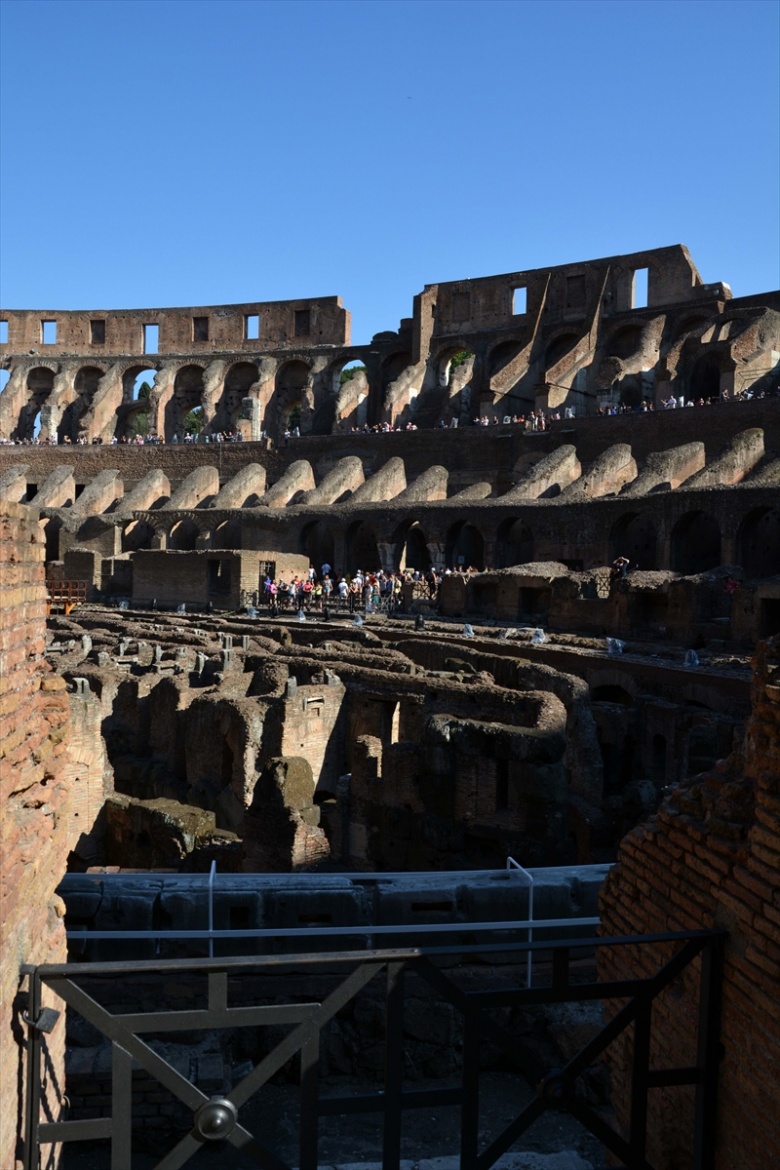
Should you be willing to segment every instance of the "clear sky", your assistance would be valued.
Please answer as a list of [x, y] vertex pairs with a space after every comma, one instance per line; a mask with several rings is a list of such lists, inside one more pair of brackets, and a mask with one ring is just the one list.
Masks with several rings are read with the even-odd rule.
[[426, 283], [533, 268], [678, 243], [687, 243], [705, 281], [726, 280], [736, 296], [776, 288], [780, 282], [779, 112], [780, 6], [773, 0], [93, 0], [0, 0], [0, 303], [9, 308], [53, 309], [187, 306], [339, 294], [353, 314], [353, 340], [359, 344], [411, 314], [412, 298]]

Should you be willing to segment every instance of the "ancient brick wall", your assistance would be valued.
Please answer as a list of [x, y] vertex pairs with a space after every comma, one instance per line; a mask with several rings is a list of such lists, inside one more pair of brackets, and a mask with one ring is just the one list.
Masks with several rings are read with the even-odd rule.
[[[20, 998], [21, 964], [65, 961], [65, 937], [61, 916], [64, 907], [54, 891], [67, 864], [69, 784], [63, 779], [63, 762], [68, 721], [68, 700], [63, 680], [51, 673], [43, 658], [45, 618], [44, 552], [37, 515], [21, 505], [0, 505], [0, 808], [0, 935], [3, 949], [0, 996], [0, 1166], [8, 1170], [20, 1165], [17, 1138], [23, 1115], [22, 1045], [27, 1034], [19, 1012], [26, 1006]], [[61, 1110], [64, 1027], [62, 1020], [46, 1038], [44, 1108], [50, 1117], [57, 1118]]]
[[[677, 787], [655, 818], [627, 835], [602, 893], [603, 928], [609, 934], [724, 927], [729, 931], [726, 954], [718, 1117], [710, 1120], [717, 1128], [717, 1170], [760, 1170], [780, 1164], [780, 996], [780, 885], [780, 638], [761, 645], [755, 663], [752, 712], [742, 749], [707, 774], [700, 775]], [[656, 1090], [651, 1094], [648, 1159], [661, 1170], [689, 1166], [693, 1090], [679, 1087]], [[672, 987], [655, 1009], [656, 1036], [651, 1068], [695, 1063], [696, 976], [693, 972]], [[616, 1046], [612, 1081], [616, 1116], [625, 1124], [630, 1105], [630, 1037], [624, 1037], [623, 1047]], [[629, 976], [635, 957], [618, 948], [600, 961], [604, 978]]]

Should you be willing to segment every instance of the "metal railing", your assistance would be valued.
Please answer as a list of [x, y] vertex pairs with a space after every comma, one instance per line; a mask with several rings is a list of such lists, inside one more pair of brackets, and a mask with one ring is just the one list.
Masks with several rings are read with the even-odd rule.
[[[629, 1170], [655, 1170], [647, 1155], [649, 1093], [656, 1089], [688, 1084], [696, 1095], [691, 1139], [691, 1170], [713, 1170], [724, 931], [699, 931], [598, 939], [598, 948], [640, 948], [635, 977], [600, 981], [582, 978], [581, 956], [594, 951], [592, 938], [461, 946], [456, 949], [432, 947], [265, 957], [42, 966], [25, 970], [28, 981], [27, 1095], [24, 1154], [24, 1170], [33, 1170], [50, 1144], [99, 1139], [110, 1144], [110, 1170], [132, 1170], [133, 1129], [133, 1061], [182, 1107], [189, 1121], [157, 1160], [155, 1170], [180, 1170], [208, 1143], [224, 1142], [267, 1170], [290, 1170], [289, 1164], [247, 1127], [245, 1105], [295, 1057], [298, 1063], [298, 1167], [313, 1170], [319, 1166], [319, 1118], [332, 1115], [379, 1114], [382, 1146], [376, 1151], [383, 1170], [400, 1170], [402, 1114], [409, 1109], [455, 1106], [459, 1111], [460, 1170], [489, 1170], [546, 1110], [567, 1111]], [[489, 1042], [514, 1057], [517, 1043], [504, 1008], [514, 1012], [540, 1005], [606, 1000], [620, 1003], [606, 1023], [562, 1068], [546, 1070], [533, 1100], [487, 1139], [480, 1138], [480, 1047]], [[57, 1010], [42, 1006], [45, 990], [92, 1025], [111, 1043], [111, 1098], [105, 1117], [43, 1119], [46, 1036], [57, 1024]], [[384, 979], [384, 1082], [380, 1091], [341, 1096], [323, 1094], [319, 1053], [329, 1024], [377, 979]], [[408, 988], [416, 979], [463, 1019], [460, 1082], [443, 1088], [409, 1088], [404, 1082], [404, 1012]], [[164, 1033], [167, 1041], [179, 1031], [259, 1029], [282, 1025], [290, 1030], [247, 1069], [237, 1070], [229, 1090], [208, 1094], [142, 1037]], [[651, 1068], [653, 1001], [696, 961], [698, 983], [696, 1060], [692, 1065]], [[630, 1080], [628, 1133], [615, 1130], [578, 1089], [582, 1076], [628, 1028], [633, 1031], [632, 1056], [624, 1075]], [[536, 954], [535, 986], [521, 986], [507, 974], [507, 955], [522, 959], [528, 950]], [[481, 962], [482, 984], [459, 983], [459, 973], [469, 956]], [[490, 956], [502, 955], [500, 985], [489, 987]], [[286, 991], [295, 976], [306, 977], [307, 1002]], [[267, 1002], [258, 1002], [257, 978], [276, 977]], [[546, 952], [548, 980], [539, 983], [541, 952]], [[686, 999], [680, 1008], [689, 1020], [692, 1005]], [[159, 994], [149, 989], [152, 977], [160, 981]], [[171, 998], [185, 985], [183, 1004]], [[243, 980], [255, 980], [242, 996]]]

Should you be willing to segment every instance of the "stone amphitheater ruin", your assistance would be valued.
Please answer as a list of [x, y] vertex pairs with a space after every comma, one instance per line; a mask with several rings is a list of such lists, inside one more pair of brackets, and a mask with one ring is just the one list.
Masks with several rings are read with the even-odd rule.
[[[727, 284], [703, 284], [685, 247], [677, 246], [580, 264], [427, 286], [397, 329], [352, 346], [348, 313], [337, 298], [178, 309], [0, 312], [0, 532], [2, 546], [0, 927], [5, 941], [0, 1006], [0, 1168], [30, 1167], [31, 1100], [23, 1101], [26, 983], [31, 965], [66, 961], [65, 912], [69, 927], [150, 929], [165, 920], [192, 927], [202, 908], [174, 883], [216, 868], [237, 884], [222, 897], [231, 927], [366, 922], [402, 901], [423, 927], [473, 906], [477, 918], [523, 917], [506, 890], [489, 910], [478, 877], [516, 859], [543, 883], [548, 866], [567, 916], [592, 912], [585, 872], [601, 886], [602, 934], [726, 929], [717, 1139], [689, 1138], [690, 1086], [662, 1079], [648, 1107], [646, 1159], [624, 1152], [624, 1165], [761, 1169], [780, 1159], [776, 1126], [780, 1072], [778, 829], [780, 766], [780, 292], [733, 298]], [[381, 573], [399, 583], [392, 601], [351, 611], [336, 599], [271, 612], [263, 582], [323, 573]], [[695, 977], [687, 975], [659, 1003], [655, 1061], [696, 1064]], [[79, 1040], [65, 1081], [64, 1028], [48, 1034], [40, 1105], [49, 1120], [61, 1118], [65, 1096], [96, 1105], [94, 1065], [78, 1090]], [[373, 883], [373, 903], [329, 881], [405, 872], [438, 875], [426, 894]], [[636, 1102], [622, 1085], [635, 1057], [627, 1041], [611, 1059], [613, 1124], [628, 1133]], [[601, 979], [632, 978], [643, 964], [626, 949], [599, 959]], [[258, 873], [277, 875], [275, 896], [240, 884]], [[147, 881], [162, 870], [173, 892]], [[121, 895], [106, 892], [127, 871]]]

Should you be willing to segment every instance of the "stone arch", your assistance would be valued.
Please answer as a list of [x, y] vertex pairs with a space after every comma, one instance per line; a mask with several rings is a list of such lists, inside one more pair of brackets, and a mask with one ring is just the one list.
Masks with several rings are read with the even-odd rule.
[[747, 577], [758, 578], [774, 576], [780, 573], [780, 509], [766, 507], [752, 510], [743, 519], [737, 532], [737, 558]]
[[635, 323], [625, 325], [619, 328], [607, 339], [604, 348], [607, 355], [623, 359], [631, 358], [640, 349], [642, 342], [643, 329], [641, 325]]
[[188, 518], [184, 517], [173, 525], [168, 536], [167, 545], [168, 550], [183, 551], [195, 551], [199, 530], [193, 521]]
[[465, 521], [460, 521], [452, 526], [448, 532], [445, 547], [446, 565], [456, 569], [472, 566], [480, 570], [484, 570], [484, 539], [479, 529], [472, 523]]
[[36, 424], [43, 406], [52, 393], [55, 375], [54, 369], [43, 366], [36, 366], [29, 370], [26, 381], [27, 399], [25, 406], [20, 413], [17, 432], [19, 438], [30, 439], [34, 437]]
[[671, 569], [685, 575], [701, 573], [716, 567], [721, 563], [721, 533], [719, 525], [715, 519], [703, 511], [695, 511], [684, 515], [676, 522], [671, 535]]
[[64, 410], [58, 429], [58, 435], [61, 442], [67, 435], [73, 442], [79, 438], [79, 423], [82, 416], [89, 407], [105, 372], [102, 368], [91, 366], [84, 366], [77, 371], [73, 384], [76, 396], [70, 404]]
[[462, 353], [473, 356], [473, 352], [461, 344], [450, 344], [439, 351], [431, 361], [431, 365], [436, 375], [436, 384], [441, 387], [449, 386], [451, 379], [453, 358]]
[[516, 565], [529, 563], [533, 561], [534, 551], [534, 538], [533, 533], [528, 523], [515, 517], [508, 517], [498, 526], [496, 541], [496, 568], [504, 568]]
[[121, 541], [122, 552], [131, 552], [140, 549], [151, 549], [155, 530], [146, 522], [142, 520], [132, 520], [122, 526]]
[[232, 517], [217, 525], [209, 546], [216, 549], [231, 550], [237, 550], [242, 547], [241, 530], [241, 521], [239, 517]]
[[711, 350], [698, 357], [691, 367], [687, 383], [688, 387], [687, 397], [695, 402], [701, 399], [707, 400], [718, 399], [720, 395], [720, 381], [723, 364], [721, 357], [716, 351]]
[[228, 429], [235, 429], [242, 409], [243, 398], [248, 397], [251, 387], [257, 383], [259, 375], [257, 364], [249, 361], [239, 361], [230, 366], [225, 376], [222, 400], [222, 411], [225, 424]]
[[175, 375], [172, 395], [165, 409], [165, 437], [168, 442], [175, 433], [180, 439], [184, 436], [186, 416], [194, 409], [203, 406], [204, 378], [204, 367], [193, 362], [180, 368]]
[[370, 572], [377, 570], [381, 565], [376, 528], [365, 521], [359, 521], [350, 526], [346, 534], [346, 572], [353, 573], [358, 569]]
[[381, 383], [383, 395], [391, 383], [395, 381], [407, 368], [413, 364], [412, 354], [407, 351], [401, 351], [387, 357], [382, 364], [381, 369]]
[[675, 339], [679, 340], [687, 334], [698, 330], [708, 323], [709, 319], [706, 315], [698, 314], [686, 318], [680, 323], [675, 332]]
[[311, 407], [311, 390], [310, 386], [311, 368], [308, 363], [300, 359], [293, 359], [280, 366], [275, 378], [275, 394], [277, 413], [277, 439], [281, 439], [285, 429], [297, 426], [303, 431], [307, 428]]
[[649, 513], [635, 513], [631, 512], [618, 519], [611, 529], [609, 541], [609, 556], [610, 562], [621, 556], [627, 556], [632, 565], [646, 571], [657, 570], [658, 533], [654, 520]]
[[412, 519], [404, 522], [399, 526], [393, 538], [395, 566], [402, 570], [407, 568], [419, 571], [424, 573], [431, 568], [432, 563], [427, 541], [419, 521]]
[[143, 382], [148, 383], [153, 390], [158, 367], [151, 363], [129, 365], [122, 375], [123, 403], [130, 403], [138, 401], [140, 388]]
[[335, 542], [333, 530], [324, 520], [318, 520], [305, 526], [301, 531], [299, 543], [299, 547], [301, 554], [307, 557], [319, 576], [323, 564], [334, 566], [334, 556]]

